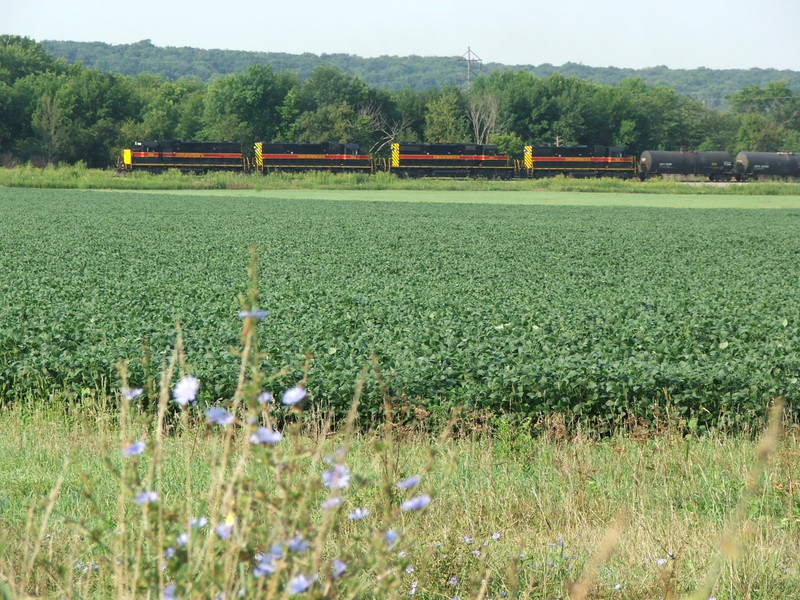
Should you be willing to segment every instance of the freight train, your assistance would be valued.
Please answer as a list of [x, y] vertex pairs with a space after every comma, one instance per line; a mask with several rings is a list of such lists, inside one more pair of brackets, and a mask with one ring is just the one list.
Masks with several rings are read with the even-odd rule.
[[739, 152], [735, 158], [727, 152], [692, 152], [644, 151], [640, 158], [638, 168], [639, 177], [643, 180], [648, 177], [668, 175], [695, 175], [706, 176], [712, 181], [744, 181], [767, 177], [800, 177], [800, 153], [776, 152]]
[[304, 171], [359, 172], [363, 173], [390, 172], [405, 177], [484, 177], [502, 179], [548, 177], [558, 175], [573, 177], [614, 177], [626, 179], [638, 177], [642, 180], [652, 177], [672, 175], [708, 177], [712, 181], [744, 181], [772, 176], [781, 177], [800, 177], [800, 153], [740, 152], [734, 159], [728, 152], [645, 151], [638, 158], [627, 154], [622, 147], [597, 145], [563, 146], [525, 145], [522, 161], [511, 159], [491, 144], [392, 143], [389, 160], [362, 152], [357, 143], [290, 143], [256, 142], [252, 155], [243, 153], [239, 142], [141, 141], [124, 150], [118, 166], [121, 171], [145, 171], [155, 173], [173, 169], [186, 173], [202, 174], [212, 171], [256, 172], [265, 174], [281, 172], [292, 173]]

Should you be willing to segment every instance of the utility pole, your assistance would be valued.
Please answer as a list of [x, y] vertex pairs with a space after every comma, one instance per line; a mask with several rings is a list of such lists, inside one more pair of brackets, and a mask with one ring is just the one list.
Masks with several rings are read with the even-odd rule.
[[473, 63], [482, 63], [482, 59], [473, 52], [469, 46], [467, 52], [460, 60], [465, 60], [467, 63], [467, 90], [471, 89], [470, 88], [473, 75]]

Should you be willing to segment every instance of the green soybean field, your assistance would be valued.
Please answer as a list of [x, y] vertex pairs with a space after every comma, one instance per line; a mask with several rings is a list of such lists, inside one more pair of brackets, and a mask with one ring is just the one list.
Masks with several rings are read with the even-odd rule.
[[120, 385], [116, 365], [126, 359], [131, 385], [155, 380], [181, 329], [187, 361], [200, 381], [200, 400], [207, 405], [230, 396], [236, 386], [241, 297], [247, 290], [251, 246], [258, 253], [260, 307], [270, 313], [259, 326], [263, 367], [279, 376], [267, 383], [276, 394], [304, 377], [312, 403], [343, 415], [351, 402], [359, 373], [369, 364], [380, 376], [367, 379], [361, 414], [382, 414], [382, 383], [397, 405], [443, 415], [456, 406], [475, 414], [509, 413], [534, 418], [554, 412], [608, 427], [670, 411], [700, 427], [741, 422], [764, 413], [774, 396], [784, 395], [790, 407], [800, 394], [800, 198], [665, 196], [525, 192], [269, 191], [156, 193], [5, 188], [0, 197], [0, 403], [42, 396], [62, 400], [111, 391]]

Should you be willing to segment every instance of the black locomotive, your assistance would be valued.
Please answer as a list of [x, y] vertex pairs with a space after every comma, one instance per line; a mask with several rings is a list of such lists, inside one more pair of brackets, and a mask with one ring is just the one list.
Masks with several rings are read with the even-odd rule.
[[243, 156], [240, 142], [158, 141], [136, 141], [131, 149], [124, 149], [120, 165], [120, 170], [140, 170], [156, 173], [172, 169], [176, 169], [184, 173], [206, 173], [210, 171], [249, 171], [249, 158]]
[[515, 175], [515, 167], [507, 155], [499, 153], [497, 146], [476, 144], [437, 144], [393, 143], [391, 147], [391, 155], [388, 170], [403, 176], [416, 177], [470, 177], [477, 176], [508, 179]]
[[359, 144], [327, 142], [323, 143], [277, 143], [255, 142], [254, 167], [259, 172], [265, 173], [285, 171], [292, 172], [323, 170], [338, 172], [372, 172], [376, 166], [369, 154], [361, 154]]
[[545, 177], [559, 175], [574, 177], [613, 177], [632, 178], [636, 172], [635, 157], [626, 155], [624, 148], [620, 147], [593, 145], [571, 146], [536, 146], [530, 145], [524, 147], [523, 164], [523, 175], [527, 177]]

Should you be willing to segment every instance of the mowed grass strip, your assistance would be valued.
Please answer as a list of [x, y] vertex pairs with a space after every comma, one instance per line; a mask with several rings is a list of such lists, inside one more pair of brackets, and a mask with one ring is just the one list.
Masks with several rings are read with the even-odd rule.
[[[651, 193], [644, 187], [613, 191], [591, 190], [575, 190], [567, 191], [547, 188], [515, 189], [468, 189], [460, 190], [436, 189], [425, 190], [407, 189], [288, 189], [262, 190], [144, 190], [137, 193], [227, 198], [252, 198], [294, 200], [323, 200], [357, 202], [381, 202], [504, 205], [546, 206], [637, 207], [693, 209], [781, 209], [800, 210], [800, 188], [793, 194], [767, 194], [759, 193], [763, 188], [736, 185], [739, 193], [732, 195], [693, 193], [701, 192], [710, 185], [705, 184], [681, 185], [680, 191]], [[99, 191], [105, 195], [108, 190]]]

